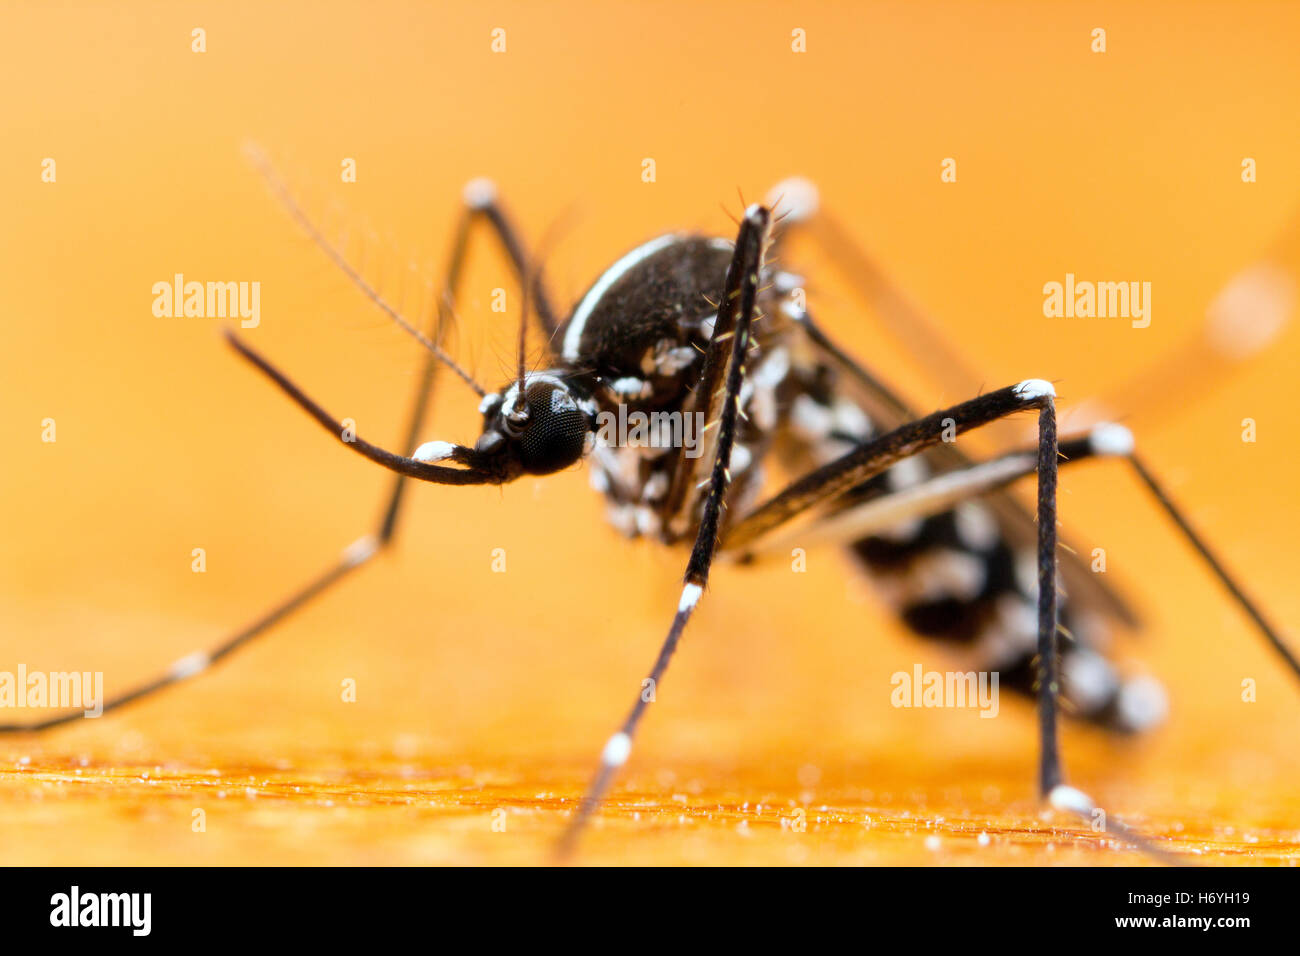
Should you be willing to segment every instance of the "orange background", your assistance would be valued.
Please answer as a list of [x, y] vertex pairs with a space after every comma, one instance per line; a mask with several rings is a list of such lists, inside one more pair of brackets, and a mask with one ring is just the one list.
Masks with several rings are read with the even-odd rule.
[[[366, 438], [397, 442], [420, 355], [303, 236], [240, 155], [243, 141], [261, 142], [300, 191], [345, 210], [342, 220], [390, 267], [383, 287], [398, 296], [397, 262], [432, 278], [446, 251], [463, 181], [491, 175], [529, 238], [563, 222], [547, 268], [556, 297], [570, 303], [622, 250], [671, 226], [730, 233], [726, 214], [794, 172], [817, 180], [825, 203], [994, 387], [1034, 376], [1054, 379], [1064, 405], [1117, 387], [1194, 336], [1217, 289], [1276, 242], [1300, 206], [1300, 10], [1289, 4], [370, 4], [138, 3], [130, 6], [7, 4], [0, 33], [0, 200], [1, 442], [0, 669], [99, 670], [118, 688], [222, 637], [324, 566], [373, 521], [390, 476], [342, 450], [219, 342], [217, 319], [153, 317], [151, 285], [171, 277], [262, 282], [261, 324], [248, 338]], [[602, 505], [577, 471], [497, 489], [414, 488], [398, 549], [219, 670], [128, 711], [41, 737], [0, 739], [0, 862], [525, 862], [538, 860], [652, 659], [676, 601], [684, 554], [624, 541], [603, 524]], [[889, 674], [946, 658], [905, 636], [835, 551], [815, 551], [803, 576], [783, 565], [719, 569], [616, 793], [628, 801], [589, 841], [587, 860], [615, 862], [1092, 862], [1119, 857], [1087, 837], [1068, 847], [1034, 816], [1034, 727], [1027, 708], [1004, 699], [1001, 719], [890, 707]], [[1073, 727], [1065, 735], [1067, 768], [1104, 803], [1173, 842], [1194, 840], [1215, 859], [1297, 859], [1296, 687], [1119, 465], [1065, 471], [1062, 521], [1081, 546], [1107, 548], [1111, 576], [1135, 597], [1151, 626], [1120, 648], [1167, 681], [1173, 710], [1164, 730], [1128, 745]], [[1293, 328], [1251, 366], [1221, 381], [1182, 381], [1177, 414], [1142, 423], [1154, 395], [1131, 391], [1127, 406], [1149, 460], [1284, 630], [1298, 619], [1293, 429], [1300, 336]], [[786, 263], [806, 271], [822, 323], [928, 409], [965, 398], [936, 368], [905, 362], [812, 246], [795, 246]], [[480, 240], [462, 299], [458, 353], [490, 387], [507, 375], [515, 316], [489, 312], [490, 289], [510, 284], [501, 256]], [[1066, 274], [1153, 283], [1153, 324], [1043, 318], [1041, 286]], [[473, 396], [444, 378], [427, 438], [470, 441], [477, 433]], [[1258, 159], [1259, 182], [1240, 182], [1241, 157]], [[807, 834], [778, 823], [805, 805]], [[339, 182], [342, 158], [357, 159], [358, 183]], [[490, 29], [507, 29], [507, 53], [490, 53]], [[957, 159], [958, 183], [940, 183], [939, 162]], [[1091, 29], [1108, 30], [1108, 52], [1089, 52]], [[1239, 701], [1244, 677], [1258, 680], [1258, 703]], [[508, 573], [491, 573], [491, 549], [506, 548]], [[42, 158], [57, 160], [57, 184], [40, 182]], [[1240, 441], [1242, 418], [1257, 419], [1259, 441]], [[193, 547], [207, 549], [207, 573], [190, 572]], [[490, 831], [495, 808], [510, 809], [506, 834]], [[339, 701], [342, 679], [358, 681], [357, 703]], [[207, 53], [190, 52], [192, 28], [207, 30]], [[792, 28], [807, 30], [807, 53], [790, 52]], [[657, 183], [641, 182], [642, 158], [657, 160]], [[192, 808], [207, 810], [207, 832], [191, 833]], [[45, 417], [57, 420], [57, 443], [40, 442]]]

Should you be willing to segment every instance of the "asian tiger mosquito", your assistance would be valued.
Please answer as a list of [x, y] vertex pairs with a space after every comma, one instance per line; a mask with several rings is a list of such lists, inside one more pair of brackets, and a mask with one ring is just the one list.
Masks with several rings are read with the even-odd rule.
[[[798, 227], [817, 213], [816, 191], [803, 180], [790, 180], [744, 211], [735, 240], [676, 233], [660, 236], [626, 253], [600, 276], [563, 321], [555, 311], [541, 275], [487, 180], [467, 185], [436, 319], [427, 335], [393, 308], [311, 221], [264, 158], [252, 158], [293, 217], [369, 299], [426, 349], [401, 455], [356, 437], [259, 353], [227, 330], [229, 344], [346, 446], [396, 474], [378, 529], [354, 542], [326, 572], [217, 647], [182, 657], [162, 676], [103, 702], [107, 712], [203, 672], [332, 586], [392, 542], [409, 477], [444, 485], [504, 484], [526, 475], [549, 475], [589, 458], [593, 486], [606, 497], [611, 522], [626, 534], [691, 546], [679, 602], [648, 680], [658, 686], [707, 584], [716, 551], [740, 557], [816, 540], [845, 544], [892, 595], [903, 620], [916, 634], [966, 646], [1006, 686], [1038, 698], [1039, 791], [1051, 806], [1089, 820], [1097, 808], [1091, 798], [1064, 782], [1057, 727], [1061, 711], [1121, 733], [1140, 731], [1162, 718], [1163, 692], [1151, 678], [1124, 678], [1097, 648], [1096, 633], [1107, 618], [1134, 623], [1128, 608], [1068, 552], [1058, 556], [1056, 489], [1058, 465], [1102, 456], [1126, 459], [1157, 502], [1291, 670], [1300, 676], [1300, 663], [1137, 457], [1129, 429], [1110, 423], [1058, 441], [1054, 387], [1043, 379], [1028, 379], [920, 417], [887, 385], [851, 358], [814, 322], [802, 295], [802, 279], [765, 261], [786, 227]], [[471, 229], [485, 223], [503, 248], [524, 293], [516, 376], [495, 393], [484, 390], [441, 348], [441, 318], [455, 307]], [[445, 365], [479, 395], [484, 430], [472, 446], [419, 439], [438, 365]], [[598, 417], [616, 410], [703, 416], [703, 454], [691, 456], [681, 442], [610, 442], [596, 428]], [[641, 693], [603, 749], [594, 779], [567, 824], [559, 849], [570, 851], [626, 759], [649, 698]], [[1037, 411], [1037, 445], [978, 462], [956, 449], [955, 436], [1024, 411]], [[802, 476], [760, 503], [765, 463], [772, 457]], [[530, 316], [536, 316], [549, 366], [529, 372], [525, 359]], [[1037, 514], [1024, 510], [1005, 489], [1029, 474], [1037, 475]], [[43, 731], [78, 719], [76, 711], [29, 724], [0, 725], [4, 733]], [[1112, 819], [1108, 829], [1150, 854], [1164, 855], [1142, 835]], [[1068, 603], [1058, 599], [1060, 581], [1072, 590]]]

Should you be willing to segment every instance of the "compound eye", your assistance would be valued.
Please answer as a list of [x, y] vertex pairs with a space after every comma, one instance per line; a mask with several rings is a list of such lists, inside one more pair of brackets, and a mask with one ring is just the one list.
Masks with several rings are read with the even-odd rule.
[[522, 466], [529, 473], [539, 475], [548, 474], [565, 468], [579, 460], [582, 456], [590, 427], [587, 417], [578, 407], [572, 395], [564, 388], [548, 382], [538, 382], [530, 385], [525, 394], [528, 416], [521, 435], [517, 439]]

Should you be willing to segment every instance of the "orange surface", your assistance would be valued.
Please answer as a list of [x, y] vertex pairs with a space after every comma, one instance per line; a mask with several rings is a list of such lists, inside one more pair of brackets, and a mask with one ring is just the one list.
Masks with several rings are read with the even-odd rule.
[[[561, 222], [547, 268], [558, 297], [570, 302], [623, 249], [669, 226], [730, 232], [725, 212], [792, 172], [818, 180], [826, 203], [995, 387], [1035, 375], [1055, 380], [1064, 405], [1114, 389], [1189, 340], [1221, 284], [1272, 246], [1300, 207], [1300, 10], [1286, 4], [948, 5], [619, 4], [365, 5], [158, 2], [121, 10], [88, 3], [7, 5], [1, 16], [0, 319], [0, 501], [0, 670], [99, 670], [118, 688], [216, 640], [320, 569], [372, 522], [390, 478], [332, 443], [219, 342], [217, 320], [153, 317], [151, 286], [179, 272], [200, 280], [261, 281], [261, 323], [249, 339], [371, 439], [397, 441], [419, 354], [298, 231], [239, 154], [245, 139], [262, 143], [296, 184], [368, 244], [369, 271], [400, 297], [399, 262], [428, 279], [445, 252], [462, 182], [492, 175], [530, 238]], [[398, 549], [219, 670], [128, 711], [39, 738], [0, 738], [0, 863], [539, 862], [653, 657], [675, 602], [684, 555], [618, 539], [578, 471], [497, 489], [416, 488]], [[889, 674], [946, 658], [904, 635], [835, 551], [816, 551], [801, 576], [782, 565], [720, 568], [584, 859], [593, 862], [1013, 863], [1134, 862], [1096, 836], [1036, 816], [1031, 712], [1005, 700], [1000, 716], [891, 708]], [[1221, 863], [1300, 860], [1295, 686], [1124, 472], [1100, 463], [1064, 473], [1062, 520], [1081, 546], [1107, 548], [1111, 578], [1134, 595], [1150, 626], [1118, 647], [1167, 681], [1173, 713], [1162, 731], [1123, 745], [1074, 726], [1064, 736], [1072, 779], [1177, 850]], [[1142, 416], [1165, 396], [1130, 390], [1127, 408], [1151, 463], [1285, 630], [1298, 621], [1294, 428], [1300, 336], [1293, 328], [1246, 369], [1216, 381], [1182, 380], [1170, 414]], [[825, 325], [929, 408], [968, 397], [901, 356], [812, 247], [795, 247]], [[462, 302], [458, 353], [492, 386], [507, 374], [515, 317], [489, 311], [491, 289], [509, 284], [501, 257], [479, 243]], [[1041, 285], [1065, 274], [1153, 283], [1153, 324], [1043, 318]], [[476, 434], [473, 396], [446, 380], [428, 437], [469, 440]], [[1240, 182], [1241, 157], [1258, 159], [1258, 183]], [[343, 157], [357, 159], [358, 182], [338, 181]], [[957, 158], [958, 183], [941, 183], [938, 164]], [[1108, 30], [1108, 53], [1089, 52], [1095, 26]], [[507, 52], [490, 53], [490, 29], [506, 28]], [[207, 53], [191, 53], [192, 28], [206, 29]], [[1258, 681], [1258, 702], [1240, 701], [1242, 679]], [[807, 53], [790, 52], [793, 28], [807, 30]], [[1240, 441], [1244, 417], [1257, 419], [1258, 442]], [[207, 549], [207, 573], [190, 571], [194, 547]], [[40, 441], [42, 419], [56, 419], [58, 442]], [[506, 548], [507, 573], [491, 572], [492, 549]], [[657, 183], [640, 181], [644, 157], [657, 160]], [[41, 182], [43, 158], [57, 160], [57, 183]], [[357, 681], [357, 702], [340, 701], [343, 680]]]

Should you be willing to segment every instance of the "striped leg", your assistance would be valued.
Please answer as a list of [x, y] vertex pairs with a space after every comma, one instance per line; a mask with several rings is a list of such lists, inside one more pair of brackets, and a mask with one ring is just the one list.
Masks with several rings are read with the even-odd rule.
[[[711, 356], [727, 346], [729, 322], [724, 322], [721, 312], [737, 310], [730, 345], [730, 356], [722, 401], [709, 490], [695, 542], [688, 563], [680, 600], [665, 641], [649, 675], [650, 687], [658, 688], [687, 624], [705, 588], [718, 540], [725, 497], [730, 481], [730, 461], [737, 426], [740, 393], [745, 373], [745, 359], [748, 351], [769, 216], [767, 209], [756, 205], [746, 210], [725, 284], [723, 304], [710, 346]], [[618, 731], [605, 744], [596, 775], [566, 829], [558, 849], [562, 856], [571, 852], [587, 822], [602, 801], [616, 773], [630, 755], [632, 740], [648, 703], [645, 691], [639, 691], [637, 699]], [[706, 362], [706, 371], [714, 362]]]
[[[1043, 757], [1040, 769], [1040, 788], [1052, 807], [1094, 824], [1100, 808], [1084, 793], [1063, 783], [1059, 760], [1051, 757], [1056, 725], [1055, 701], [1065, 687], [1076, 704], [1087, 704], [1083, 716], [1117, 730], [1139, 730], [1158, 719], [1153, 709], [1163, 708], [1163, 694], [1148, 678], [1120, 681], [1100, 655], [1076, 643], [1067, 633], [1063, 648], [1044, 641], [1045, 593], [1053, 592], [1054, 570], [1044, 560], [1046, 516], [1054, 508], [1048, 486], [1042, 480], [1047, 441], [1042, 437], [1037, 456], [1025, 450], [948, 472], [888, 494], [881, 484], [842, 510], [833, 512], [795, 532], [788, 532], [782, 523], [804, 512], [800, 508], [754, 532], [747, 517], [723, 543], [727, 549], [746, 553], [825, 541], [836, 543], [863, 540], [908, 520], [931, 517], [973, 497], [989, 493], [1031, 473], [1040, 474], [1038, 511], [1037, 644], [1015, 649], [1013, 657], [991, 662], [990, 668], [1002, 672], [1004, 684], [1039, 697]], [[1132, 432], [1117, 424], [1101, 424], [1086, 435], [1059, 442], [1059, 456], [1069, 463], [1100, 457], [1127, 459], [1144, 485], [1291, 671], [1300, 674], [1297, 657], [1193, 528], [1135, 452]], [[1136, 847], [1167, 862], [1178, 862], [1136, 831], [1109, 816], [1107, 828]], [[843, 469], [842, 460], [858, 456], [857, 475], [870, 477], [881, 470], [864, 465], [870, 453], [859, 450], [821, 469], [830, 476]], [[818, 499], [803, 480], [792, 486], [806, 510]], [[783, 493], [753, 514], [778, 512]], [[889, 447], [894, 432], [864, 446]]]
[[[830, 502], [895, 464], [941, 440], [944, 432], [954, 427], [960, 432], [1002, 419], [1019, 410], [1039, 408], [1037, 455], [1014, 454], [958, 473], [972, 487], [997, 487], [1009, 479], [1008, 470], [1037, 473], [1037, 640], [1033, 662], [1039, 714], [1039, 786], [1041, 795], [1057, 810], [1075, 815], [1093, 824], [1099, 809], [1086, 794], [1064, 783], [1059, 746], [1059, 704], [1062, 680], [1058, 639], [1056, 501], [1058, 458], [1062, 449], [1082, 458], [1092, 454], [1127, 454], [1128, 431], [1113, 425], [1058, 447], [1054, 395], [1050, 383], [1032, 379], [921, 419], [865, 443], [796, 482], [742, 519], [728, 535], [723, 545], [742, 552], [766, 533], [816, 506]], [[1170, 858], [1143, 836], [1111, 818], [1107, 829], [1145, 852], [1172, 862]], [[935, 481], [927, 490], [936, 507], [943, 507], [952, 500], [952, 485]]]

